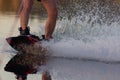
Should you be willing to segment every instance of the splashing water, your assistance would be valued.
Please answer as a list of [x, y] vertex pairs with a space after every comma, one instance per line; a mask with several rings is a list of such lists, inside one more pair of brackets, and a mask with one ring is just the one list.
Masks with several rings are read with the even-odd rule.
[[[64, 0], [58, 5], [59, 15], [59, 19], [57, 22], [56, 29], [53, 36], [54, 38], [54, 42], [50, 41], [50, 42], [46, 44], [54, 51], [53, 56], [63, 57], [74, 58], [87, 59], [91, 59], [103, 61], [119, 61], [120, 63], [120, 42], [119, 44], [120, 38], [119, 39], [120, 33], [120, 25], [119, 27], [120, 21], [120, 16], [119, 18], [120, 10], [119, 3], [118, 3], [114, 0], [68, 0]], [[84, 62], [76, 60], [71, 60], [57, 59], [59, 60], [54, 60], [50, 61], [53, 63], [49, 64], [51, 72], [53, 72], [52, 76], [54, 80], [58, 80], [62, 78], [65, 80], [71, 79], [72, 80], [79, 80], [79, 79], [83, 80], [87, 79], [96, 80], [96, 79], [103, 80], [103, 79], [110, 80], [118, 80], [119, 78], [119, 65], [106, 64], [93, 62]], [[15, 79], [11, 73], [5, 73], [3, 69], [3, 68], [7, 62], [10, 58], [10, 55], [5, 56], [2, 54], [4, 53], [0, 54], [0, 63], [3, 63], [2, 65], [0, 64], [0, 80], [5, 80], [9, 79], [13, 80]], [[37, 80], [40, 79], [40, 75], [38, 75], [38, 79], [35, 75], [32, 79], [30, 76], [28, 80]], [[11, 50], [10, 46], [7, 53], [6, 51], [6, 54], [13, 53], [17, 53], [12, 51]], [[7, 34], [8, 30], [6, 30], [8, 28], [3, 28], [5, 29], [6, 33], [5, 34], [0, 36], [4, 36], [3, 37]], [[42, 34], [44, 30], [41, 27], [41, 31], [40, 33]], [[35, 20], [34, 25], [34, 26], [38, 25], [36, 21]], [[0, 45], [3, 45], [4, 42], [1, 42]], [[30, 23], [33, 26], [32, 20]], [[7, 23], [9, 22], [7, 21], [3, 21]], [[37, 31], [35, 28], [35, 32]], [[2, 40], [0, 41], [4, 41], [4, 39]], [[3, 31], [0, 32], [1, 34]], [[11, 24], [11, 22], [8, 23]], [[33, 29], [30, 30], [34, 30], [34, 28]], [[9, 46], [8, 43], [7, 46]], [[90, 73], [92, 72], [93, 74]], [[3, 76], [6, 75], [8, 76]], [[75, 75], [77, 76], [72, 76]]]
[[[59, 19], [57, 22], [57, 27], [54, 33], [54, 36], [55, 42], [56, 43], [48, 45], [55, 51], [55, 56], [74, 57], [89, 59], [95, 59], [103, 61], [120, 61], [120, 42], [119, 44], [120, 38], [120, 25], [119, 27], [120, 21], [120, 16], [119, 18], [120, 12], [120, 8], [119, 3], [118, 3], [114, 0], [78, 0], [78, 2], [74, 2], [70, 0], [70, 2], [68, 2], [72, 5], [67, 5], [66, 7], [62, 7], [62, 8], [58, 6], [59, 12]], [[65, 3], [65, 2], [62, 4], [68, 4], [67, 2]]]

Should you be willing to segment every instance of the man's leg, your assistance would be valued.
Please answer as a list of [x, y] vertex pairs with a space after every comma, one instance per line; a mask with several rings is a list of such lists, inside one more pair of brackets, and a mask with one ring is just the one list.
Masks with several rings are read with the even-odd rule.
[[42, 0], [42, 3], [46, 10], [47, 10], [48, 16], [45, 27], [45, 39], [49, 39], [48, 40], [53, 37], [52, 36], [56, 23], [57, 17], [57, 11], [56, 4], [55, 0]]
[[24, 28], [25, 30], [28, 25], [29, 15], [32, 8], [33, 2], [35, 0], [23, 0], [23, 8], [20, 15], [20, 25], [24, 31]]

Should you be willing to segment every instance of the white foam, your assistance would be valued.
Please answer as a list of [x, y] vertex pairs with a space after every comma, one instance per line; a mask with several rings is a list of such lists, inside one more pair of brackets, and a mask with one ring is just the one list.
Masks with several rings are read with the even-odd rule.
[[91, 59], [95, 59], [105, 61], [120, 61], [120, 42], [119, 44], [120, 38], [114, 36], [114, 37], [97, 38], [96, 38], [90, 42], [85, 42], [81, 40], [69, 39], [62, 39], [62, 40], [51, 45], [50, 46], [54, 52], [53, 55], [56, 56], [62, 57], [63, 55], [63, 57], [80, 58]]

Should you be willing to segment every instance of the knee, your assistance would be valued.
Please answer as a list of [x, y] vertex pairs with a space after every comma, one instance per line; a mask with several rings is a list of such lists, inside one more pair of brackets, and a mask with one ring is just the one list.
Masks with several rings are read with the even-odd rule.
[[48, 13], [48, 17], [50, 17], [56, 19], [58, 15], [58, 13], [57, 9], [54, 9], [49, 12], [51, 13]]
[[23, 10], [27, 11], [28, 12], [32, 9], [32, 5], [26, 4], [23, 6]]

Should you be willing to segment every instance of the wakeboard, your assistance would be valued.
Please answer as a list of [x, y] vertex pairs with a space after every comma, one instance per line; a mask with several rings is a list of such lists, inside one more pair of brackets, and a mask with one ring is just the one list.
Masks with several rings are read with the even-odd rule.
[[44, 65], [45, 61], [45, 57], [34, 54], [24, 53], [17, 53], [15, 56], [10, 59], [4, 68], [5, 71], [14, 73], [14, 74], [18, 75], [22, 75], [33, 74], [37, 72], [37, 68], [42, 65]]
[[22, 51], [25, 46], [28, 46], [36, 44], [35, 43], [40, 41], [40, 38], [38, 36], [32, 35], [26, 35], [22, 36], [10, 37], [6, 38], [6, 40], [11, 47], [18, 51]]
[[5, 71], [14, 73], [17, 77], [18, 78], [20, 76], [22, 76], [23, 80], [26, 80], [28, 74], [33, 74], [37, 72], [38, 67], [45, 64], [47, 59], [46, 58], [46, 52], [47, 50], [44, 51], [41, 46], [34, 46], [34, 44], [42, 40], [37, 36], [33, 35], [25, 35], [23, 36], [19, 36], [6, 38], [6, 40], [11, 47], [18, 51], [16, 55], [10, 59], [4, 68]]
[[45, 63], [44, 60], [46, 58], [39, 58], [39, 60], [36, 58], [38, 58], [36, 54], [36, 56], [32, 54], [22, 53], [18, 53], [18, 54], [14, 56], [14, 57], [10, 59], [4, 68], [5, 71], [14, 73], [16, 75], [16, 79], [19, 79], [17, 78], [22, 77], [22, 80], [26, 80], [27, 79], [27, 75], [29, 74], [33, 74], [37, 73], [37, 70], [39, 66], [44, 65], [43, 63]]

